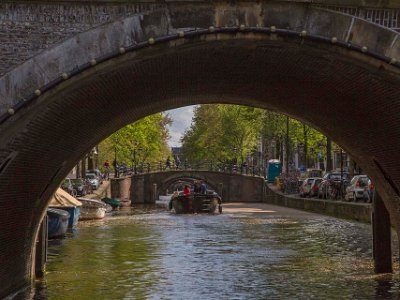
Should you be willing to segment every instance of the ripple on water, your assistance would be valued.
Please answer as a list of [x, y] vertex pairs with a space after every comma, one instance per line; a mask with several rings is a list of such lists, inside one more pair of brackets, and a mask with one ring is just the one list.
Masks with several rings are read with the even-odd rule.
[[367, 225], [304, 213], [300, 215], [262, 209], [260, 205], [251, 209], [241, 209], [237, 204], [232, 211], [222, 215], [176, 215], [157, 210], [146, 209], [121, 212], [99, 222], [80, 222], [78, 228], [69, 234], [66, 239], [49, 243], [50, 254], [45, 281], [39, 281], [30, 292], [35, 299], [248, 299], [395, 299], [399, 291], [399, 272], [396, 264], [395, 274], [387, 277], [372, 275], [373, 265], [371, 258], [371, 232]]

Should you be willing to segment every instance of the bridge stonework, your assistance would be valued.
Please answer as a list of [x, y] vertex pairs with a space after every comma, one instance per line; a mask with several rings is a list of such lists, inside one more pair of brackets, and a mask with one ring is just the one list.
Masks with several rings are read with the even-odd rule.
[[[168, 185], [174, 182], [187, 178], [191, 178], [204, 181], [221, 196], [223, 201], [230, 202], [262, 202], [265, 194], [264, 179], [260, 177], [242, 175], [233, 173], [225, 173], [209, 171], [169, 171], [165, 172], [142, 174], [132, 176], [131, 199], [133, 203], [153, 203], [158, 196], [166, 192]], [[157, 193], [153, 192], [155, 187], [157, 188]]]
[[[60, 2], [32, 0], [28, 2], [23, 0], [14, 0], [10, 1], [4, 0], [0, 4], [0, 77], [13, 68], [43, 51], [73, 36], [103, 24], [135, 15], [142, 15], [161, 9], [169, 9], [168, 1], [151, 1], [143, 0], [127, 1], [109, 0], [105, 1], [69, 0]], [[396, 29], [400, 29], [400, 4], [397, 0], [387, 1], [375, 1], [341, 0], [321, 0], [312, 2], [314, 6], [345, 12]], [[206, 13], [198, 15], [194, 10], [190, 10], [191, 5], [205, 6], [203, 11], [215, 9], [218, 5], [204, 4], [205, 0], [181, 1], [180, 6], [186, 5], [189, 9], [185, 9], [186, 14], [195, 16], [195, 18], [204, 17], [210, 25], [212, 20]], [[288, 3], [294, 2], [299, 3], [303, 2], [308, 5], [310, 1], [306, 0], [302, 1], [281, 0], [275, 2]], [[263, 12], [259, 7], [256, 11]]]
[[[205, 103], [228, 103], [248, 105], [275, 110], [301, 120], [319, 129], [343, 147], [372, 178], [390, 212], [393, 225], [400, 233], [400, 162], [398, 158], [400, 139], [398, 120], [400, 113], [400, 40], [397, 32], [346, 14], [316, 7], [316, 5], [346, 5], [350, 13], [354, 1], [278, 1], [64, 1], [0, 1], [0, 73], [4, 74], [0, 79], [0, 213], [0, 298], [30, 283], [32, 276], [32, 260], [38, 228], [50, 197], [78, 160], [104, 138], [125, 125], [153, 113], [182, 106]], [[399, 8], [394, 1], [380, 1], [364, 0], [362, 5], [356, 4], [354, 15], [365, 9], [389, 10], [394, 16]]]

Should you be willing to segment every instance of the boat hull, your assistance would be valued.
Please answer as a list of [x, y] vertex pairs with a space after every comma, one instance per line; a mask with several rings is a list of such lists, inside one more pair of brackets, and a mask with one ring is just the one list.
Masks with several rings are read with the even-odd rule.
[[222, 214], [221, 198], [215, 195], [208, 195], [194, 194], [196, 195], [184, 196], [181, 195], [177, 196], [173, 196], [171, 199], [170, 208], [174, 209], [175, 213], [179, 214], [190, 213], [214, 213], [218, 210]]
[[64, 210], [51, 208], [47, 208], [48, 224], [48, 237], [51, 238], [55, 238], [64, 236], [68, 228], [68, 223], [70, 216], [68, 212]]
[[104, 202], [92, 199], [79, 198], [78, 200], [81, 201], [82, 205], [80, 215], [80, 220], [82, 220], [101, 219], [105, 217], [106, 209], [107, 205]]
[[105, 217], [106, 209], [104, 208], [87, 208], [82, 210], [81, 217], [80, 219], [83, 220], [99, 219], [103, 219]]
[[57, 207], [57, 209], [60, 209], [68, 212], [70, 215], [68, 222], [68, 227], [71, 228], [75, 227], [77, 225], [78, 221], [80, 218], [80, 207]]

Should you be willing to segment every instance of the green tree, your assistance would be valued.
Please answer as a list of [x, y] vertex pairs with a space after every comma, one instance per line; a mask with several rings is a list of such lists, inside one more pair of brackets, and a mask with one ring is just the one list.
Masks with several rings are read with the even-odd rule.
[[169, 136], [167, 127], [172, 121], [169, 116], [161, 113], [157, 113], [146, 117], [134, 123], [128, 125], [115, 132], [99, 144], [99, 160], [101, 165], [106, 159], [112, 162], [116, 151], [118, 163], [123, 163], [129, 166], [133, 163], [133, 153], [136, 152], [136, 163], [152, 163], [164, 160], [170, 155], [170, 150], [167, 144], [168, 138]]
[[[289, 147], [290, 160], [294, 160], [294, 153], [298, 150], [301, 154], [301, 164], [310, 165], [318, 159], [318, 152], [322, 158], [325, 154], [326, 137], [319, 132], [301, 121], [293, 119], [278, 113], [255, 108], [236, 105], [220, 105], [200, 105], [195, 109], [192, 125], [185, 133], [182, 139], [182, 152], [184, 157], [190, 161], [209, 160], [227, 162], [237, 161], [239, 163], [244, 162], [248, 156], [255, 153], [257, 145], [261, 140], [264, 155], [263, 159], [278, 158], [283, 159], [283, 147]], [[287, 121], [289, 121], [289, 133], [287, 129]]]
[[253, 152], [257, 142], [257, 135], [260, 125], [261, 110], [255, 108], [235, 105], [200, 105], [195, 108], [193, 121], [191, 126], [185, 133], [182, 139], [182, 153], [185, 158], [192, 161], [204, 160], [225, 162], [237, 160], [238, 163], [243, 162], [247, 156]]

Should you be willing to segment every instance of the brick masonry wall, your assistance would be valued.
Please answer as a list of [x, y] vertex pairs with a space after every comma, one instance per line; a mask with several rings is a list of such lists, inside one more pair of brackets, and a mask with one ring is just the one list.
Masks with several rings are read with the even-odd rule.
[[[61, 4], [57, 3], [47, 3], [43, 1], [37, 2], [33, 1], [29, 4], [24, 1], [14, 1], [8, 3], [0, 2], [0, 77], [16, 66], [46, 49], [74, 35], [85, 31], [102, 24], [124, 18], [132, 15], [145, 13], [164, 6], [163, 4], [148, 3], [152, 1], [98, 1], [94, 3], [87, 1], [65, 1]], [[336, 10], [362, 17], [365, 15], [360, 12], [359, 6], [365, 6], [358, 3], [356, 7], [353, 1], [328, 0], [315, 2], [317, 6]], [[396, 29], [400, 29], [400, 9], [383, 9], [373, 10], [373, 16], [382, 14], [378, 21], [379, 25], [392, 24]], [[392, 3], [375, 1], [373, 5], [369, 3], [369, 7], [399, 7]], [[383, 15], [390, 15], [385, 22]], [[374, 20], [368, 14], [364, 18]], [[192, 3], [199, 2], [188, 0], [184, 2]], [[365, 12], [365, 8], [360, 11]]]
[[138, 3], [134, 4], [118, 3], [111, 4], [97, 3], [76, 3], [52, 4], [34, 3], [30, 4], [24, 3], [0, 3], [0, 76], [4, 75], [9, 70], [44, 50], [76, 34], [105, 23], [113, 21], [136, 14], [140, 14], [148, 12], [162, 6], [161, 4]]

